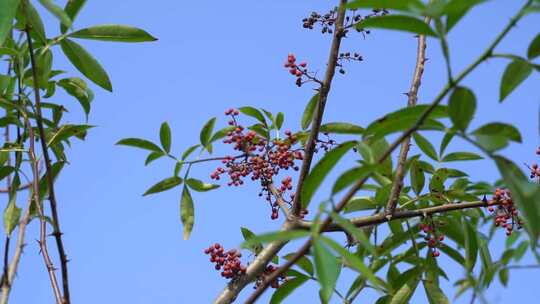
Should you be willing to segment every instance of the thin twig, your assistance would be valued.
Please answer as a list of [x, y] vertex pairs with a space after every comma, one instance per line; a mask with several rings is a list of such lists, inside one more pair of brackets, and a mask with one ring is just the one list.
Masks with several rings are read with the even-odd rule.
[[40, 199], [39, 178], [37, 159], [35, 153], [35, 138], [33, 129], [29, 121], [27, 116], [23, 114], [24, 115], [25, 123], [28, 132], [29, 140], [29, 149], [28, 154], [30, 159], [33, 176], [33, 190], [32, 194], [34, 199], [36, 208], [40, 219], [40, 238], [38, 242], [49, 276], [57, 304], [64, 304], [63, 301], [61, 292], [58, 284], [54, 267], [48, 251], [46, 239], [47, 235], [45, 215]]
[[[42, 151], [46, 169], [46, 177], [48, 188], [48, 192], [52, 218], [52, 222], [54, 230], [52, 234], [55, 239], [61, 264], [62, 281], [63, 291], [63, 304], [70, 304], [70, 298], [68, 272], [67, 264], [68, 262], [64, 247], [57, 208], [57, 202], [54, 187], [54, 179], [52, 169], [52, 163], [49, 155], [43, 123], [39, 90], [39, 81], [35, 59], [32, 39], [30, 33], [30, 28], [27, 24], [25, 30], [26, 33], [30, 58], [33, 81], [35, 104], [35, 118], [39, 134]], [[38, 169], [36, 164], [36, 174]], [[37, 178], [39, 182], [39, 176]]]
[[345, 30], [343, 26], [346, 12], [345, 6], [348, 0], [340, 0], [340, 4], [338, 8], [337, 16], [335, 26], [334, 34], [328, 59], [325, 77], [319, 89], [319, 95], [317, 105], [315, 109], [312, 121], [312, 125], [306, 145], [305, 150], [304, 157], [299, 174], [296, 189], [296, 194], [293, 203], [292, 212], [294, 216], [298, 216], [302, 208], [301, 203], [301, 194], [304, 181], [308, 174], [310, 169], [321, 125], [326, 103], [331, 87], [332, 81], [334, 77], [338, 59], [341, 42], [345, 34]]
[[[410, 136], [408, 136], [402, 142], [397, 162], [395, 176], [389, 197], [386, 206], [386, 211], [391, 215], [394, 211], [397, 205], [400, 192], [402, 188], [405, 171], [405, 164], [410, 147]], [[413, 77], [409, 91], [407, 94], [408, 98], [408, 102], [407, 103], [408, 107], [416, 106], [418, 97], [418, 91], [420, 87], [426, 59], [425, 55], [426, 45], [426, 39], [425, 35], [419, 35], [417, 49], [416, 62]], [[429, 24], [431, 18], [427, 17], [423, 20]]]

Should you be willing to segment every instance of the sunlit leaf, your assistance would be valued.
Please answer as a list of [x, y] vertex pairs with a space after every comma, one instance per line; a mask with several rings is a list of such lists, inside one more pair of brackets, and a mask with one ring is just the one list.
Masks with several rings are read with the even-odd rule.
[[513, 60], [506, 68], [504, 72], [501, 80], [500, 89], [500, 94], [499, 101], [501, 102], [513, 91], [526, 79], [527, 79], [532, 72], [532, 66], [527, 62], [523, 60]]
[[188, 186], [192, 189], [199, 192], [205, 192], [219, 188], [220, 186], [216, 184], [205, 183], [197, 179], [191, 178], [190, 178], [185, 181]]
[[289, 279], [284, 283], [275, 291], [270, 300], [270, 304], [277, 304], [282, 303], [285, 298], [290, 295], [293, 291], [301, 286], [309, 279], [307, 276], [302, 276], [298, 277], [295, 277], [291, 279]]
[[68, 39], [64, 39], [61, 43], [61, 47], [64, 53], [71, 63], [85, 76], [93, 82], [98, 85], [107, 90], [112, 92], [112, 86], [109, 78], [106, 72], [96, 59], [91, 55], [81, 46], [73, 41]]
[[2, 0], [0, 3], [0, 47], [4, 44], [5, 39], [7, 38], [10, 33], [12, 26], [20, 1], [21, 0]]
[[171, 130], [167, 122], [163, 122], [160, 128], [160, 142], [165, 152], [169, 153], [171, 148]]
[[301, 126], [303, 130], [306, 130], [310, 125], [312, 121], [315, 109], [316, 109], [317, 103], [319, 99], [319, 93], [316, 93], [310, 100], [307, 104], [304, 110], [301, 120]]
[[200, 135], [200, 140], [201, 144], [203, 147], [207, 147], [209, 143], [213, 130], [216, 121], [215, 117], [207, 121], [201, 130]]
[[315, 264], [315, 270], [317, 275], [318, 281], [321, 287], [321, 294], [324, 304], [328, 302], [332, 296], [336, 282], [338, 278], [339, 272], [339, 266], [336, 258], [326, 247], [318, 238], [313, 240], [313, 253]]
[[120, 140], [115, 144], [117, 145], [122, 145], [134, 147], [138, 148], [152, 151], [157, 152], [162, 152], [161, 148], [155, 144], [147, 140], [142, 139], [138, 138], [128, 138]]
[[360, 30], [367, 28], [377, 28], [395, 30], [430, 36], [436, 36], [436, 33], [431, 29], [429, 25], [424, 22], [423, 21], [413, 17], [404, 15], [385, 15], [383, 16], [377, 16], [369, 18], [364, 19], [356, 24], [356, 28]]
[[183, 180], [180, 177], [174, 176], [165, 179], [157, 183], [148, 189], [143, 195], [144, 196], [151, 194], [162, 192], [173, 188], [181, 184]]
[[455, 88], [450, 97], [448, 104], [448, 112], [451, 120], [456, 128], [465, 131], [472, 120], [474, 116], [476, 108], [476, 98], [474, 94], [469, 88], [462, 87]]
[[145, 31], [141, 29], [124, 25], [112, 24], [104, 24], [82, 29], [69, 34], [68, 37], [86, 39], [121, 42], [139, 42], [153, 41], [158, 40]]
[[192, 231], [194, 223], [194, 207], [193, 200], [189, 191], [188, 187], [184, 186], [182, 193], [181, 201], [180, 206], [180, 210], [181, 220], [184, 226], [183, 235], [183, 239], [185, 240], [189, 239], [189, 237]]

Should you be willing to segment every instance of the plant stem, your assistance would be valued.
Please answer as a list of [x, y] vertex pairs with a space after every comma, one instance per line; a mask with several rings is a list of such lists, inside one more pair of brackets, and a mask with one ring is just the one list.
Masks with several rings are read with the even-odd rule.
[[27, 24], [25, 30], [26, 33], [30, 58], [33, 81], [34, 94], [35, 100], [35, 118], [39, 134], [40, 141], [46, 169], [46, 177], [48, 189], [49, 199], [52, 217], [52, 222], [54, 230], [52, 233], [55, 239], [61, 264], [62, 281], [63, 291], [63, 304], [70, 304], [70, 298], [68, 272], [67, 264], [68, 262], [64, 247], [57, 208], [57, 203], [54, 186], [54, 179], [52, 171], [52, 165], [46, 141], [45, 130], [44, 132], [39, 89], [39, 81], [35, 59], [32, 39], [30, 33], [30, 28]]
[[304, 157], [299, 174], [296, 190], [296, 194], [293, 201], [292, 214], [297, 217], [302, 209], [301, 194], [304, 181], [308, 174], [311, 166], [320, 129], [328, 95], [330, 91], [332, 82], [334, 77], [337, 64], [341, 42], [345, 34], [344, 23], [345, 15], [346, 11], [345, 6], [348, 0], [340, 0], [332, 43], [327, 63], [327, 67], [324, 80], [320, 86], [318, 101], [314, 111], [311, 130], [306, 144]]

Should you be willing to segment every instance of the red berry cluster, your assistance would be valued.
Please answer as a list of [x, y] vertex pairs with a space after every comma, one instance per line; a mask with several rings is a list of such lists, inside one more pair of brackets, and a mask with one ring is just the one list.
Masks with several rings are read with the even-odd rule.
[[[278, 269], [278, 266], [268, 265], [267, 266], [262, 274], [257, 277], [254, 288], [255, 289], [262, 285], [265, 279], [265, 278]], [[281, 286], [281, 284], [287, 281], [285, 274], [281, 274], [277, 279], [270, 283], [270, 287], [277, 289]]]
[[302, 62], [298, 64], [296, 62], [296, 58], [294, 54], [290, 53], [287, 58], [286, 62], [284, 63], [284, 67], [288, 69], [290, 74], [296, 77], [296, 85], [300, 87], [305, 81], [303, 80], [303, 76], [307, 77], [309, 79], [307, 80], [312, 79], [312, 76], [310, 76], [307, 68], [307, 64], [306, 62]]
[[425, 223], [419, 224], [419, 228], [426, 234], [424, 238], [427, 242], [428, 247], [433, 257], [437, 257], [440, 255], [440, 251], [438, 249], [441, 245], [444, 239], [444, 235], [437, 230], [437, 227], [445, 224], [441, 222], [436, 223], [430, 216]]
[[238, 250], [234, 249], [225, 252], [224, 248], [219, 244], [217, 243], [204, 250], [204, 253], [210, 255], [210, 261], [215, 264], [215, 269], [219, 271], [222, 269], [221, 276], [228, 279], [234, 278], [246, 272], [246, 267], [242, 265], [240, 260], [241, 254]]
[[[304, 155], [302, 149], [293, 149], [293, 147], [298, 141], [296, 135], [289, 131], [285, 132], [286, 138], [282, 139], [275, 139], [270, 142], [253, 131], [248, 131], [238, 123], [235, 117], [239, 114], [237, 110], [233, 109], [229, 109], [224, 113], [231, 116], [229, 124], [236, 128], [233, 131], [229, 132], [223, 142], [227, 144], [233, 144], [233, 149], [244, 153], [238, 157], [227, 156], [222, 161], [225, 168], [219, 167], [211, 173], [210, 177], [215, 180], [219, 180], [221, 175], [226, 173], [230, 179], [228, 186], [239, 186], [244, 183], [243, 178], [250, 176], [253, 181], [259, 180], [263, 188], [260, 194], [261, 197], [266, 191], [266, 199], [270, 203], [272, 210], [271, 219], [278, 219], [278, 205], [276, 201], [272, 202], [272, 196], [267, 186], [272, 182], [273, 177], [279, 174], [280, 170], [287, 170], [292, 169], [296, 171], [300, 169], [295, 162], [299, 160], [303, 160]], [[282, 194], [287, 190], [292, 190], [292, 178], [288, 177], [285, 182]]]
[[495, 215], [495, 226], [500, 227], [506, 230], [506, 235], [510, 236], [516, 225], [518, 230], [522, 228], [523, 223], [521, 219], [519, 218], [518, 211], [515, 207], [509, 190], [497, 188], [491, 200], [488, 201], [488, 211]]

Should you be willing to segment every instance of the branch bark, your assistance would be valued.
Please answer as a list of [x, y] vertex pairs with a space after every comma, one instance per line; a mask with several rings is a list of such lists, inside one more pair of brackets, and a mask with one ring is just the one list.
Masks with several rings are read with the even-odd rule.
[[298, 216], [302, 208], [301, 203], [301, 193], [304, 181], [308, 174], [310, 169], [318, 137], [326, 103], [331, 87], [332, 82], [334, 77], [337, 64], [341, 42], [345, 34], [344, 22], [346, 13], [345, 6], [348, 0], [340, 0], [332, 43], [326, 69], [325, 77], [319, 89], [319, 97], [312, 121], [312, 125], [310, 134], [306, 144], [304, 157], [299, 174], [296, 190], [296, 194], [293, 202], [292, 213], [294, 216]]
[[[389, 197], [386, 207], [386, 212], [391, 215], [394, 213], [403, 184], [403, 182], [405, 171], [405, 164], [410, 147], [410, 135], [403, 140], [397, 161], [395, 176]], [[418, 94], [425, 65], [426, 57], [425, 58], [426, 43], [426, 39], [425, 35], [419, 35], [417, 49], [416, 62], [413, 77], [409, 91], [407, 94], [408, 98], [408, 107], [412, 107], [417, 104]], [[423, 20], [429, 24], [431, 18], [427, 17]]]

